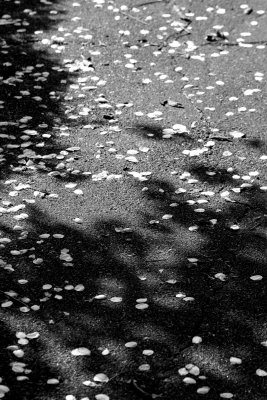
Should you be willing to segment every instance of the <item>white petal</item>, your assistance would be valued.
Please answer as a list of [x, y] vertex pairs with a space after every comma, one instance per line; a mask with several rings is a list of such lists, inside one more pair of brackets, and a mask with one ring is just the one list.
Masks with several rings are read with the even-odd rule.
[[77, 356], [90, 355], [91, 353], [91, 352], [88, 348], [82, 347], [78, 348], [77, 348], [71, 351], [71, 354], [75, 356]]

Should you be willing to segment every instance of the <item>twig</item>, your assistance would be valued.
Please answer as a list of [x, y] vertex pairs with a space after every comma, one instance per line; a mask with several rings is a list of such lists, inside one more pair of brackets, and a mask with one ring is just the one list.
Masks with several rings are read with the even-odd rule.
[[[240, 46], [240, 42], [236, 42], [237, 43], [218, 41], [219, 40], [212, 42], [207, 42], [199, 45], [198, 47], [201, 47], [209, 45], [226, 46], [238, 46], [243, 47], [241, 46]], [[253, 45], [262, 44], [267, 44], [267, 40], [261, 40], [263, 41], [245, 42], [241, 42], [243, 44], [249, 44]]]
[[131, 380], [132, 384], [137, 391], [143, 395], [143, 396], [152, 398], [152, 395], [144, 390], [139, 386], [138, 385], [136, 381], [137, 380], [132, 380], [132, 382]]
[[[168, 45], [168, 41], [172, 38], [174, 38], [179, 39], [179, 38], [184, 36], [189, 35], [192, 33], [186, 30], [192, 22], [190, 19], [187, 24], [187, 25], [184, 26], [179, 32], [175, 32], [169, 35], [164, 41], [160, 47], [159, 45], [159, 50], [160, 50]], [[182, 33], [185, 32], [184, 34]]]
[[257, 228], [263, 224], [265, 222], [261, 220], [261, 221], [258, 222], [251, 227], [250, 226], [249, 230], [253, 230]]
[[121, 14], [131, 19], [133, 19], [143, 24], [147, 25], [147, 22], [144, 21], [138, 18], [133, 16], [130, 14], [125, 13], [121, 11], [120, 12]]
[[139, 4], [134, 5], [132, 8], [136, 8], [145, 6], [154, 4], [157, 3], [161, 3], [166, 1], [163, 0], [153, 0]]
[[0, 291], [0, 292], [4, 294], [4, 295], [9, 297], [10, 298], [19, 302], [25, 306], [28, 307], [28, 305], [22, 301], [17, 299], [14, 297], [13, 297], [5, 292], [1, 290]]
[[124, 370], [123, 370], [119, 372], [109, 378], [109, 382], [117, 377], [121, 375], [126, 371]]
[[233, 140], [229, 138], [222, 136], [211, 136], [210, 139], [222, 141], [225, 141], [232, 142]]
[[[173, 39], [178, 39], [184, 36], [190, 35], [192, 33], [186, 30], [187, 26], [188, 26], [191, 24], [189, 24], [180, 31], [181, 32], [176, 32], [171, 34], [165, 39], [164, 43], [167, 43], [170, 39], [175, 38]], [[186, 32], [183, 34], [181, 33]]]

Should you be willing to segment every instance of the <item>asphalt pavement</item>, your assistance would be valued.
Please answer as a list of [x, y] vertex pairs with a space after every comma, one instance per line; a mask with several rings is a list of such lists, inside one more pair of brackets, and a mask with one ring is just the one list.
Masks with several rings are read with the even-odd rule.
[[23, 400], [71, 400], [208, 399], [262, 400], [266, 398], [267, 367], [266, 362], [266, 159], [266, 78], [267, 12], [265, 0], [251, 0], [248, 5], [239, 0], [119, 1], [95, 0], [66, 1], [2, 0], [0, 18], [0, 321], [0, 398]]

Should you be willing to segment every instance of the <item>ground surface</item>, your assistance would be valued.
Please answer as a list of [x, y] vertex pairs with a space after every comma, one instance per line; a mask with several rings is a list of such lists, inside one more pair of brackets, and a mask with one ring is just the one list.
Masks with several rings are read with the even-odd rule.
[[72, 1], [2, 0], [0, 22], [0, 164], [1, 168], [0, 239], [0, 301], [1, 339], [0, 398], [23, 400], [65, 400], [182, 399], [216, 399], [263, 400], [266, 395], [267, 368], [266, 363], [267, 332], [266, 317], [266, 238], [264, 230], [266, 195], [266, 145], [264, 137], [267, 125], [266, 102], [266, 76], [267, 12], [265, 0], [251, 0], [247, 5], [241, 1], [187, 0], [158, 2], [90, 0]]

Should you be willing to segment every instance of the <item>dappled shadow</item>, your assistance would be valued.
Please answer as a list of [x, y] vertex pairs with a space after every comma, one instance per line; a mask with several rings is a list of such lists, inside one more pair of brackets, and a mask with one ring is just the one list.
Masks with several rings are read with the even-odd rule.
[[[205, 243], [199, 248], [192, 246], [188, 250], [195, 261], [188, 264], [186, 273], [180, 267], [178, 275], [185, 274], [188, 282], [182, 287], [186, 294], [189, 290], [194, 294], [198, 304], [203, 313], [201, 323], [198, 327], [198, 334], [205, 337], [204, 343], [197, 349], [190, 345], [184, 352], [184, 356], [188, 363], [194, 362], [208, 372], [209, 378], [215, 379], [214, 384], [218, 391], [220, 386], [225, 388], [226, 380], [229, 388], [238, 385], [241, 390], [243, 384], [249, 383], [255, 392], [255, 396], [262, 396], [264, 388], [255, 376], [255, 371], [262, 363], [262, 347], [259, 342], [264, 338], [265, 331], [262, 325], [265, 318], [265, 306], [266, 286], [261, 279], [265, 274], [265, 239], [263, 234], [264, 222], [263, 216], [266, 211], [265, 197], [263, 192], [255, 184], [248, 188], [244, 188], [235, 203], [226, 203], [217, 210], [208, 206], [204, 212], [197, 212], [199, 208], [198, 201], [206, 198], [200, 193], [191, 194], [188, 200], [188, 192], [176, 194], [173, 186], [163, 181], [153, 180], [145, 183], [148, 188], [144, 193], [149, 200], [153, 199], [156, 207], [154, 215], [148, 214], [148, 219], [153, 221], [157, 220], [157, 228], [166, 231], [176, 233], [182, 225], [189, 229], [193, 226], [196, 237], [192, 237], [192, 242], [196, 244], [200, 240]], [[241, 354], [245, 361], [240, 374], [233, 370], [228, 361], [233, 352]], [[199, 178], [207, 181], [206, 177], [198, 166], [189, 171]], [[227, 171], [215, 171], [219, 177], [219, 181], [213, 180], [212, 184], [220, 184], [223, 174], [229, 182]], [[168, 221], [160, 220], [159, 215], [172, 215], [171, 226]], [[237, 225], [237, 231], [231, 229], [231, 225]], [[223, 353], [225, 358], [223, 363], [218, 359], [223, 358]], [[214, 349], [218, 355], [213, 357]], [[233, 376], [228, 379], [229, 371]], [[177, 253], [181, 252], [178, 247]]]
[[[233, 392], [239, 400], [262, 400], [266, 388], [263, 379], [255, 375], [256, 368], [264, 368], [261, 342], [266, 340], [265, 309], [266, 284], [263, 278], [266, 265], [264, 228], [265, 198], [254, 179], [252, 186], [240, 189], [240, 194], [231, 193], [228, 199], [219, 197], [224, 184], [231, 190], [233, 172], [192, 161], [188, 167], [189, 175], [181, 179], [182, 190], [164, 179], [152, 178], [136, 185], [144, 198], [134, 229], [123, 217], [102, 217], [90, 225], [62, 223], [51, 204], [48, 213], [41, 210], [40, 198], [49, 197], [45, 192], [32, 203], [23, 202], [28, 217], [12, 229], [4, 219], [13, 216], [12, 205], [6, 201], [0, 226], [0, 291], [1, 351], [0, 383], [11, 388], [5, 398], [44, 400], [65, 398], [67, 394], [92, 397], [101, 392], [120, 399], [160, 398], [167, 400], [174, 398], [199, 399], [196, 389], [202, 386], [211, 387], [205, 399], [214, 400], [223, 392]], [[55, 172], [61, 147], [55, 135], [64, 127], [65, 115], [61, 102], [61, 97], [72, 78], [58, 62], [31, 40], [33, 31], [51, 29], [55, 18], [49, 11], [59, 2], [38, 2], [26, 0], [14, 7], [15, 2], [5, 2], [3, 12], [7, 14], [1, 46], [4, 61], [0, 68], [3, 116], [1, 139], [2, 175], [6, 178], [12, 172]], [[133, 134], [157, 141], [164, 139], [162, 125], [155, 123], [133, 125]], [[97, 127], [106, 126], [114, 116], [105, 111], [104, 117], [97, 115], [90, 122]], [[87, 177], [60, 170], [55, 176], [62, 180], [81, 181]], [[77, 347], [90, 348], [91, 356], [75, 357], [70, 352]], [[99, 372], [107, 374], [109, 382], [101, 384], [94, 381], [94, 375]], [[205, 192], [188, 183], [189, 176], [205, 186]], [[189, 134], [174, 134], [178, 141], [192, 141]], [[185, 373], [197, 382], [191, 385], [184, 383]], [[210, 201], [208, 188], [219, 196], [215, 202]], [[240, 357], [241, 365], [231, 365], [230, 357]], [[200, 369], [189, 375], [192, 363]], [[191, 343], [194, 337], [200, 337], [200, 344]], [[16, 32], [21, 23], [26, 32]], [[60, 10], [56, 18], [64, 18], [64, 13]], [[80, 119], [73, 122], [74, 126], [82, 124]]]
[[[200, 317], [196, 315], [193, 321], [188, 316], [184, 305], [168, 308], [168, 290], [165, 297], [157, 296], [157, 305], [153, 300], [154, 294], [150, 284], [143, 285], [139, 275], [148, 272], [154, 274], [153, 270], [149, 271], [145, 263], [148, 249], [142, 237], [126, 227], [123, 221], [115, 220], [102, 221], [94, 227], [96, 235], [74, 229], [56, 222], [33, 206], [28, 206], [30, 234], [20, 242], [21, 235], [13, 234], [12, 249], [29, 249], [11, 257], [8, 245], [3, 251], [3, 260], [8, 260], [8, 264], [3, 263], [2, 290], [9, 293], [11, 287], [14, 294], [14, 303], [12, 308], [7, 307], [1, 318], [10, 320], [9, 325], [13, 330], [13, 344], [15, 339], [14, 333], [18, 330], [27, 331], [40, 330], [39, 344], [32, 359], [30, 342], [27, 358], [28, 364], [34, 363], [34, 370], [31, 380], [36, 385], [40, 385], [45, 393], [45, 383], [48, 378], [60, 376], [65, 393], [73, 387], [73, 376], [70, 384], [63, 383], [62, 379], [69, 379], [73, 372], [78, 380], [90, 377], [97, 370], [105, 371], [109, 376], [114, 374], [123, 375], [122, 390], [136, 369], [137, 359], [123, 345], [134, 337], [140, 341], [146, 336], [145, 345], [164, 355], [160, 363], [171, 364], [170, 358], [173, 351], [182, 345], [175, 342], [181, 334], [187, 335]], [[54, 370], [55, 366], [62, 362], [66, 365], [72, 349], [79, 346], [89, 346], [92, 352], [92, 357], [75, 363], [75, 372], [72, 366], [58, 367]], [[144, 322], [142, 311], [135, 308], [136, 300], [147, 298], [151, 310]], [[19, 395], [20, 386], [8, 372], [2, 372], [6, 382], [12, 389], [12, 395]], [[18, 310], [27, 297], [30, 299], [25, 316]], [[111, 355], [106, 359], [98, 348], [110, 347]], [[29, 285], [22, 286], [18, 277], [23, 275], [29, 279]], [[29, 308], [35, 304], [41, 304], [41, 309], [34, 313]], [[80, 291], [73, 288], [82, 283], [86, 289]], [[6, 234], [11, 234], [8, 228], [2, 225], [1, 230]], [[12, 264], [15, 271], [10, 272], [8, 265]], [[38, 380], [34, 371], [38, 366]], [[29, 395], [34, 396], [34, 386]], [[41, 238], [48, 231], [50, 236]], [[51, 366], [51, 370], [47, 370], [47, 363]], [[49, 353], [48, 360], [44, 353]], [[124, 300], [120, 304], [120, 296]], [[80, 395], [85, 393], [80, 389]], [[168, 337], [168, 346], [165, 342]]]
[[[242, 190], [237, 203], [226, 202], [217, 209], [197, 201], [206, 198], [204, 194], [193, 192], [175, 193], [175, 188], [167, 181], [151, 179], [142, 184], [148, 188], [143, 193], [153, 205], [144, 221], [145, 231], [137, 233], [122, 219], [102, 219], [91, 227], [75, 228], [62, 224], [33, 205], [26, 206], [29, 217], [27, 231], [17, 232], [2, 224], [1, 232], [12, 239], [11, 243], [2, 244], [1, 292], [2, 302], [13, 300], [12, 306], [2, 308], [1, 318], [10, 332], [4, 346], [16, 344], [15, 333], [20, 331], [41, 333], [36, 345], [33, 339], [25, 347], [27, 368], [33, 369], [29, 376], [31, 384], [25, 389], [31, 398], [39, 398], [35, 393], [36, 384], [45, 399], [75, 390], [77, 396], [99, 393], [100, 387], [83, 388], [82, 381], [92, 381], [96, 371], [103, 372], [113, 379], [100, 390], [108, 392], [115, 389], [119, 399], [126, 395], [134, 399], [144, 395], [159, 394], [165, 399], [182, 394], [183, 398], [197, 399], [196, 386], [188, 387], [181, 381], [184, 377], [177, 374], [177, 369], [191, 363], [195, 364], [206, 378], [205, 384], [212, 388], [206, 397], [212, 400], [219, 392], [232, 391], [245, 400], [253, 393], [254, 398], [261, 399], [264, 392], [263, 382], [255, 374], [256, 369], [262, 367], [262, 341], [265, 337], [264, 325], [266, 287], [263, 280], [251, 280], [252, 276], [264, 275], [265, 263], [264, 253], [265, 243], [260, 233], [263, 222], [259, 217], [264, 213], [264, 195], [256, 185]], [[17, 381], [7, 365], [3, 365], [2, 375], [6, 384], [12, 388], [12, 395], [20, 399], [21, 383]], [[76, 358], [69, 353], [76, 347], [89, 347], [92, 356]], [[171, 250], [160, 257], [152, 251], [156, 241], [161, 249], [166, 245]], [[53, 378], [59, 379], [60, 385], [47, 387], [46, 380]], [[138, 370], [138, 366], [149, 362], [151, 369], [145, 373]], [[155, 238], [151, 218], [162, 228]], [[230, 357], [238, 357], [243, 361], [240, 366], [230, 364]], [[144, 349], [152, 349], [154, 353], [152, 359], [141, 354]], [[198, 345], [191, 344], [193, 336], [200, 336], [204, 342]], [[132, 349], [125, 347], [126, 342], [137, 341], [137, 347]], [[4, 364], [14, 360], [11, 347], [9, 360], [4, 356]], [[186, 240], [188, 229], [193, 225], [197, 227]], [[172, 220], [160, 219], [165, 214], [172, 214]], [[194, 375], [198, 387], [203, 385], [203, 381]], [[199, 207], [206, 207], [203, 214], [195, 211]], [[143, 310], [136, 308], [138, 304], [148, 304]], [[233, 224], [241, 226], [239, 230], [230, 229]], [[35, 305], [41, 306], [38, 310], [30, 309]], [[205, 178], [195, 170], [199, 179]]]
[[1, 178], [7, 177], [10, 172], [14, 172], [30, 174], [36, 171], [49, 172], [55, 167], [58, 162], [57, 157], [62, 149], [57, 140], [58, 136], [66, 118], [61, 103], [62, 98], [71, 80], [71, 75], [59, 62], [57, 53], [62, 45], [56, 35], [51, 39], [45, 39], [45, 32], [65, 18], [64, 8], [60, 5], [60, 1], [39, 1], [25, 0], [20, 2], [12, 1], [1, 1], [0, 48], [1, 52], [0, 81], [1, 92], [0, 99], [0, 156]]

